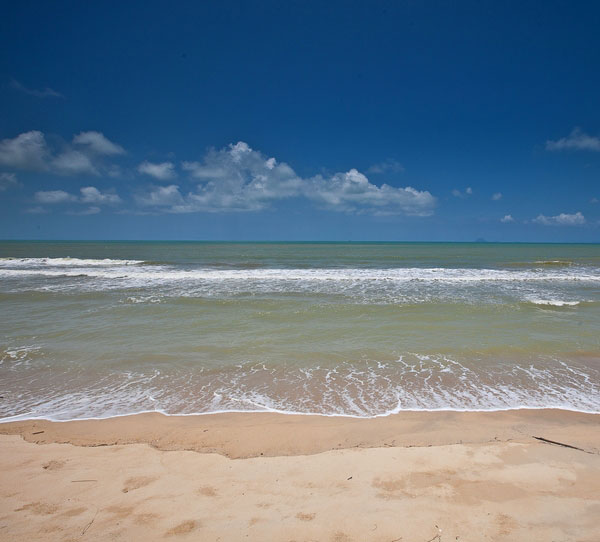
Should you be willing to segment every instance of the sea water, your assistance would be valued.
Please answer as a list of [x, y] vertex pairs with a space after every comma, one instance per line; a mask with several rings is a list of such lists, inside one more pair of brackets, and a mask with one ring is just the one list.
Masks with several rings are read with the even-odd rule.
[[41, 417], [58, 420], [106, 417], [148, 411], [181, 414], [233, 411], [268, 411], [370, 417], [408, 410], [489, 410], [550, 407], [600, 413], [600, 244], [384, 243], [45, 242], [1, 242], [0, 249], [0, 416], [4, 420]]

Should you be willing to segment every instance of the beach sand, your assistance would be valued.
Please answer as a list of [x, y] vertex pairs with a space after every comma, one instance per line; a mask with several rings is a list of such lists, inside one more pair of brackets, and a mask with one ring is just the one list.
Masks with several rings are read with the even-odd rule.
[[36, 420], [0, 424], [0, 540], [70, 540], [335, 541], [411, 541], [434, 542], [491, 540], [506, 541], [600, 541], [600, 416], [555, 410], [523, 410], [491, 413], [407, 412], [376, 419], [236, 413], [186, 417], [146, 414], [109, 419], [60, 423]]

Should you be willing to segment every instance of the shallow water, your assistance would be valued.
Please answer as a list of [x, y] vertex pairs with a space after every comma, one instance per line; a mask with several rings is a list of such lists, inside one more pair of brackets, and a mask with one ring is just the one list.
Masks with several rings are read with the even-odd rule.
[[372, 416], [410, 409], [485, 410], [554, 407], [600, 413], [600, 245], [397, 243], [135, 243], [109, 242], [80, 243], [4, 242], [0, 244], [0, 417], [97, 418], [154, 409], [173, 414], [242, 410], [268, 410], [336, 415]]

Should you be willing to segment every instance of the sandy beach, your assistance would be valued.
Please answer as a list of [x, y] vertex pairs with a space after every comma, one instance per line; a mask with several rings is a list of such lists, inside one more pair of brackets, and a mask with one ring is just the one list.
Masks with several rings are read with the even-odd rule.
[[147, 414], [102, 420], [55, 422], [35, 420], [0, 424], [0, 540], [166, 540], [385, 541], [471, 541], [484, 540], [597, 541], [600, 537], [600, 439], [599, 416], [554, 410], [523, 410], [491, 413], [408, 412], [377, 419], [335, 418], [270, 414], [223, 414], [183, 417]]

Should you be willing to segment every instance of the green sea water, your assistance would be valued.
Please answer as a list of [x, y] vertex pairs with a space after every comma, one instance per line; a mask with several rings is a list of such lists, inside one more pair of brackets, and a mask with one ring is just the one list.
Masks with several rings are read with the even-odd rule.
[[600, 413], [600, 244], [360, 243], [45, 242], [1, 242], [0, 257], [0, 419], [40, 417], [63, 419], [102, 417], [145, 411], [185, 414], [225, 411], [274, 411], [374, 417], [404, 410], [487, 410], [553, 407]]

